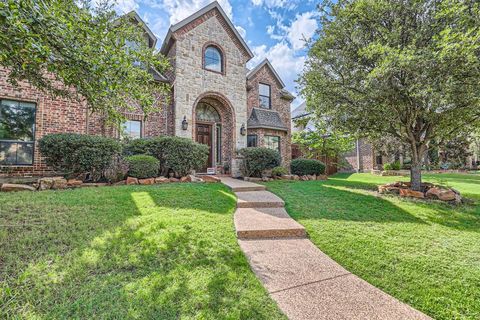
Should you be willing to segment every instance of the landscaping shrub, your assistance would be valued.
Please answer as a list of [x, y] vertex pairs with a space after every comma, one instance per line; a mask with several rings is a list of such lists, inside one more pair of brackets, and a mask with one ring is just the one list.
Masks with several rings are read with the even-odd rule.
[[208, 146], [197, 143], [190, 139], [170, 136], [164, 136], [148, 139], [137, 139], [130, 142], [125, 146], [125, 154], [145, 154], [150, 155], [158, 159], [160, 164], [160, 170], [163, 175], [167, 175], [172, 170], [177, 176], [184, 176], [188, 174], [193, 170], [198, 170], [202, 168], [207, 161], [208, 155]]
[[276, 167], [280, 164], [280, 155], [278, 151], [272, 149], [261, 147], [249, 147], [249, 148], [240, 149], [240, 153], [244, 158], [241, 166], [242, 174], [247, 177], [261, 177], [263, 172], [266, 170], [272, 169]]
[[308, 175], [317, 175], [324, 174], [325, 172], [325, 164], [322, 162], [318, 160], [312, 159], [304, 159], [298, 158], [300, 159], [296, 159], [292, 160], [291, 165], [291, 170], [292, 174], [299, 175], [299, 176]]
[[142, 179], [147, 178], [152, 178], [157, 176], [159, 168], [159, 161], [155, 157], [148, 155], [133, 155], [127, 157], [126, 160], [129, 166], [128, 175], [133, 177]]
[[88, 135], [69, 133], [50, 134], [41, 138], [39, 142], [40, 151], [45, 158], [47, 165], [58, 171], [62, 172], [68, 177], [84, 175], [84, 179], [97, 181], [103, 178], [104, 171], [121, 152], [121, 144], [115, 139], [99, 136]]
[[276, 177], [288, 174], [288, 172], [286, 168], [281, 166], [278, 166], [272, 169], [272, 176], [274, 176]]
[[399, 161], [394, 161], [396, 162], [386, 163], [383, 166], [384, 170], [399, 170], [401, 169], [401, 165]]

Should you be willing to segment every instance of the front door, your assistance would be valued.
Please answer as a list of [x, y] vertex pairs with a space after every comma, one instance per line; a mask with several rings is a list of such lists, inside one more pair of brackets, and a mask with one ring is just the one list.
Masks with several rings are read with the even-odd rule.
[[207, 161], [204, 168], [203, 167], [203, 172], [207, 172], [207, 168], [213, 166], [212, 159], [213, 159], [212, 154], [213, 156], [212, 143], [212, 125], [206, 124], [197, 124], [196, 127], [196, 142], [203, 144], [208, 145], [209, 149], [209, 153]]

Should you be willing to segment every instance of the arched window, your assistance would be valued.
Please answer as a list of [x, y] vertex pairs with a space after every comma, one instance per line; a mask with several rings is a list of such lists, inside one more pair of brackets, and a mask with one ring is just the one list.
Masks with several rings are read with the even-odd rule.
[[223, 64], [223, 59], [222, 54], [220, 50], [214, 46], [209, 46], [205, 49], [204, 56], [204, 68], [210, 70], [218, 72], [223, 72], [222, 68]]
[[216, 109], [207, 103], [202, 102], [198, 104], [196, 111], [196, 119], [197, 121], [210, 122], [214, 122], [218, 123], [221, 121], [220, 116]]

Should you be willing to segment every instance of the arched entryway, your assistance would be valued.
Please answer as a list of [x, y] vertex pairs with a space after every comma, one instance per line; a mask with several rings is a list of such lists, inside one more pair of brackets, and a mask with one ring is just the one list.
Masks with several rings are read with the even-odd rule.
[[222, 97], [214, 95], [206, 95], [199, 98], [195, 105], [193, 118], [194, 122], [193, 138], [196, 142], [208, 145], [209, 149], [209, 156], [207, 162], [201, 172], [205, 173], [212, 170], [216, 173], [226, 173], [230, 170], [232, 154], [234, 126], [233, 115], [230, 105]]

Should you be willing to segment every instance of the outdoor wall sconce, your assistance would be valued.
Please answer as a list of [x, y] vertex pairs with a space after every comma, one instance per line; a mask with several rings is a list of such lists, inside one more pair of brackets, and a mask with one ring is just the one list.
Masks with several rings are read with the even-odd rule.
[[185, 115], [182, 121], [182, 128], [183, 130], [187, 130], [188, 128], [188, 123], [186, 119], [186, 117]]
[[242, 124], [241, 128], [240, 129], [240, 133], [243, 137], [244, 136], [246, 135], [246, 131], [245, 124]]

